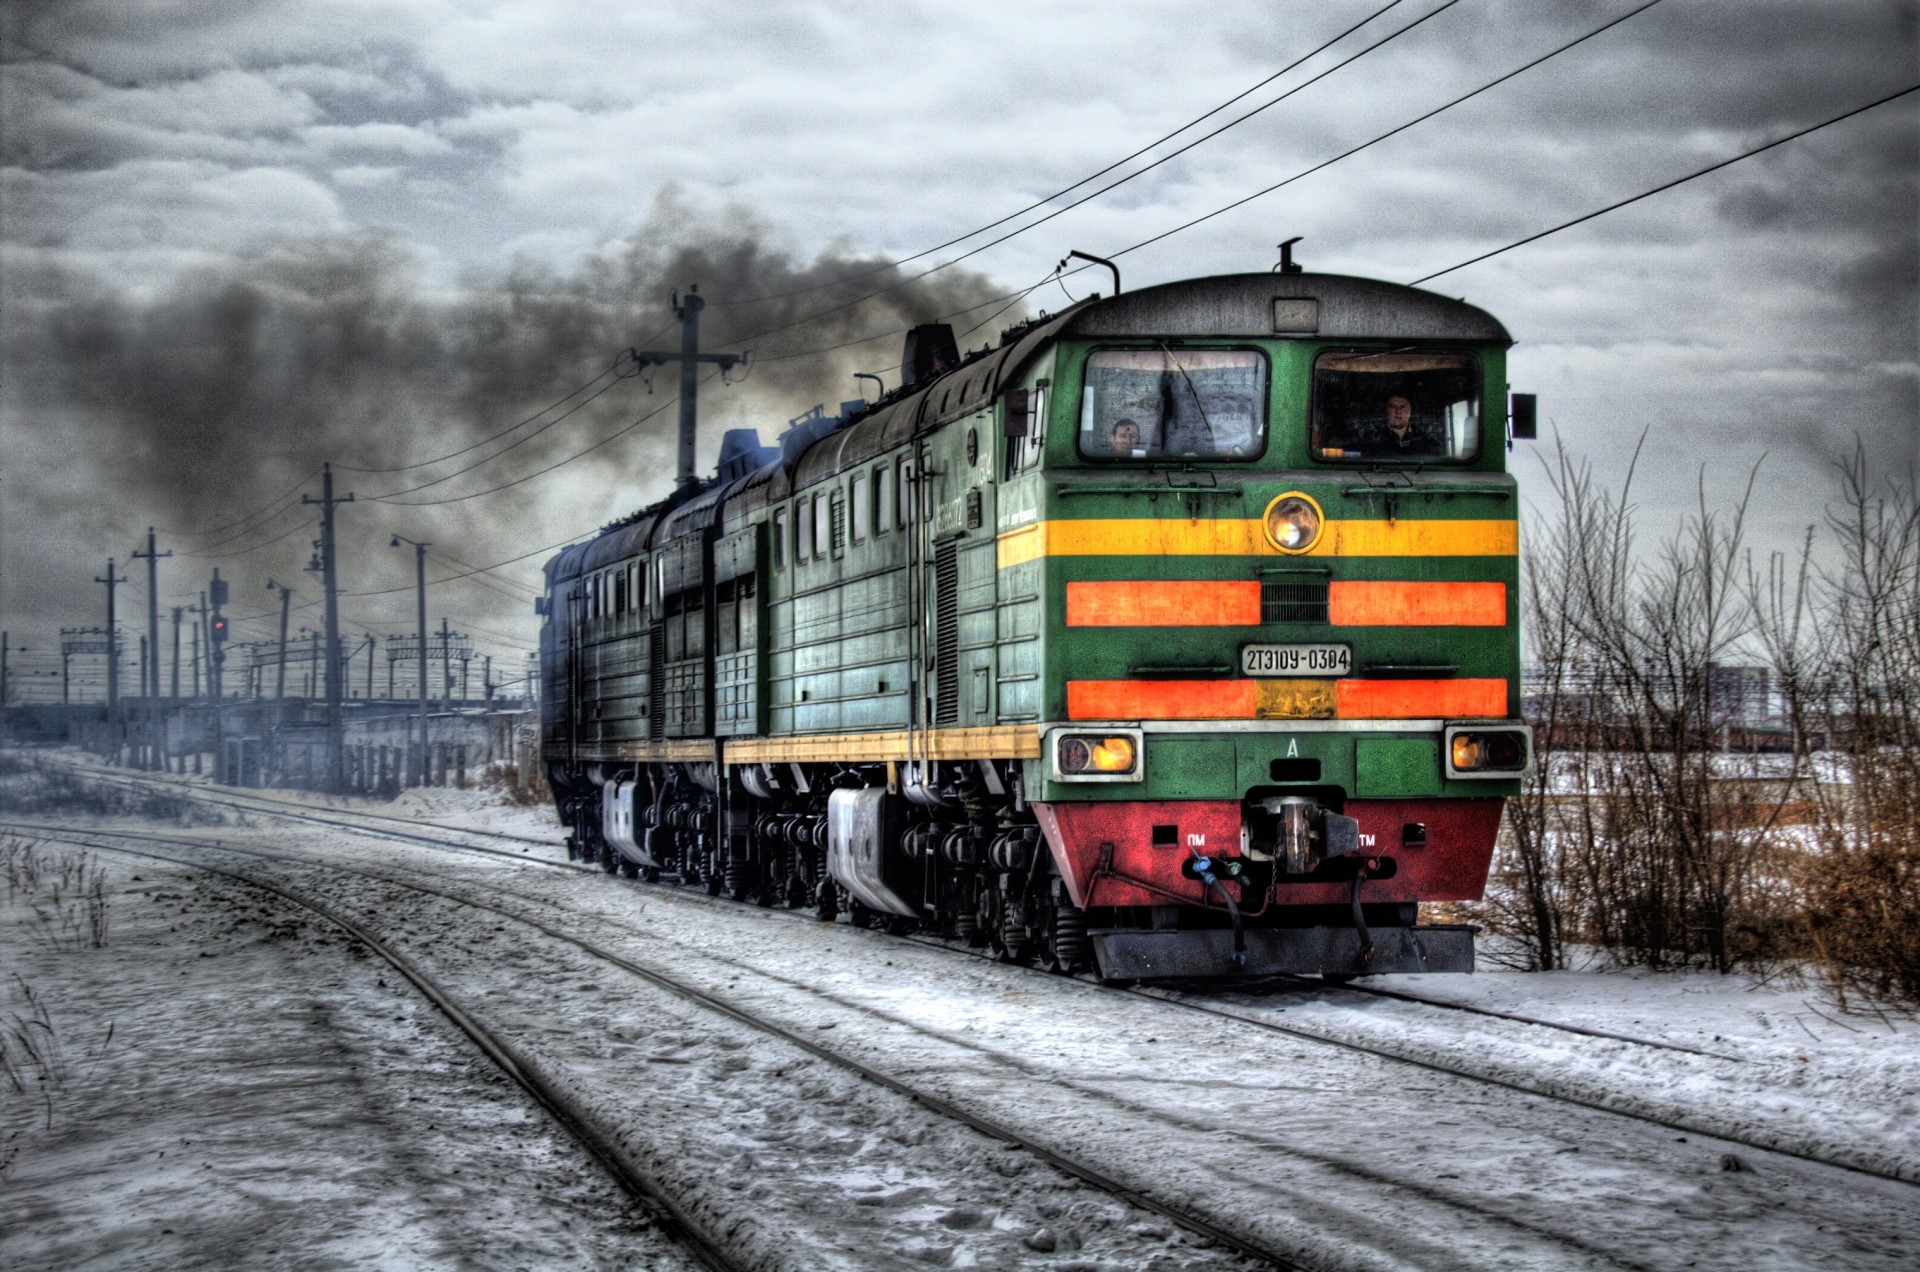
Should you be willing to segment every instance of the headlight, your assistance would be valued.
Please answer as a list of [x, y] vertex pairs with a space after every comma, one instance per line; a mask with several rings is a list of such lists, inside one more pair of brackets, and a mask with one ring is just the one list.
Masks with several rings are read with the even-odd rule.
[[1529, 768], [1531, 757], [1530, 730], [1525, 726], [1449, 726], [1446, 732], [1447, 776], [1451, 778], [1489, 778], [1518, 776]]
[[1124, 736], [1097, 737], [1090, 735], [1065, 735], [1060, 738], [1058, 752], [1060, 772], [1069, 774], [1092, 773], [1114, 774], [1131, 772], [1135, 764], [1136, 754], [1133, 740]]
[[1140, 762], [1142, 739], [1132, 730], [1106, 730], [1096, 732], [1064, 731], [1054, 734], [1052, 742], [1054, 780], [1109, 781], [1139, 782], [1144, 772]]
[[1265, 531], [1269, 539], [1280, 551], [1291, 554], [1303, 553], [1311, 549], [1319, 538], [1324, 520], [1321, 508], [1311, 497], [1299, 492], [1289, 492], [1279, 496], [1268, 505], [1265, 516]]

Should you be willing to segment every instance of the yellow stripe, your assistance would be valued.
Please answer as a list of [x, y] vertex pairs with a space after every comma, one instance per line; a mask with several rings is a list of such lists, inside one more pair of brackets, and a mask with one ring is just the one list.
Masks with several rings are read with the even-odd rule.
[[[910, 759], [907, 731], [772, 738], [727, 739], [724, 744], [726, 763], [833, 761], [842, 762], [873, 762]], [[914, 734], [914, 755], [937, 760], [1012, 758], [1032, 759], [1041, 756], [1039, 728], [1031, 724], [942, 729]]]
[[[1045, 556], [1087, 556], [1284, 555], [1271, 545], [1257, 519], [1062, 519], [1036, 523], [999, 535], [996, 562], [1003, 569]], [[1516, 556], [1518, 549], [1517, 523], [1511, 520], [1329, 520], [1318, 542], [1304, 556]]]
[[709, 738], [698, 738], [645, 742], [611, 743], [602, 749], [585, 746], [581, 747], [581, 759], [586, 760], [605, 760], [659, 763], [664, 762], [713, 762], [716, 756], [714, 739]]

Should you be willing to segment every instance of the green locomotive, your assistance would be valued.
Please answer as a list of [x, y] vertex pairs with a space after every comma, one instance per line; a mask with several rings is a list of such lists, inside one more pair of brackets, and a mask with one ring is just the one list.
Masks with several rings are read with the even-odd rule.
[[918, 927], [990, 944], [1001, 957], [1121, 979], [1268, 972], [1470, 971], [1471, 929], [1417, 924], [1417, 904], [1481, 895], [1503, 805], [1532, 759], [1519, 708], [1517, 495], [1507, 456], [1506, 330], [1479, 308], [1400, 285], [1341, 276], [1281, 272], [1188, 280], [1081, 303], [963, 357], [945, 326], [908, 335], [901, 390], [796, 421], [774, 449], [730, 432], [717, 473], [549, 561], [542, 632], [544, 765], [576, 853], [617, 871], [902, 930]]

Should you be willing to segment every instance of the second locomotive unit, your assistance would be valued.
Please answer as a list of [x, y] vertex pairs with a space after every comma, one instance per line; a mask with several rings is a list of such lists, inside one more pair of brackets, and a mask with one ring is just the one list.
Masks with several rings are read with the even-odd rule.
[[1531, 761], [1531, 736], [1519, 717], [1517, 489], [1507, 472], [1506, 330], [1479, 308], [1400, 285], [1343, 276], [1283, 273], [1204, 277], [1090, 301], [1008, 331], [997, 346], [962, 356], [946, 326], [910, 332], [898, 391], [800, 420], [770, 449], [745, 429], [728, 434], [719, 469], [548, 562], [542, 640], [542, 761], [576, 852], [616, 871], [900, 929], [921, 928], [988, 944], [1000, 957], [1111, 978], [1471, 970], [1471, 928], [1418, 924], [1418, 904], [1480, 896], [1504, 805]]

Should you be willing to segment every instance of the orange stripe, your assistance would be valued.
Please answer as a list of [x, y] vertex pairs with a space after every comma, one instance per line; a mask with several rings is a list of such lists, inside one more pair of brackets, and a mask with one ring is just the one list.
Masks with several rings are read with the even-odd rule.
[[1496, 582], [1399, 582], [1333, 581], [1329, 589], [1329, 623], [1338, 626], [1504, 626], [1507, 620], [1505, 583]]
[[1252, 679], [1194, 681], [1068, 681], [1067, 688], [1068, 719], [1246, 719], [1254, 716], [1257, 687]]
[[1066, 590], [1066, 625], [1080, 627], [1259, 625], [1261, 621], [1260, 583], [1249, 581], [1146, 581], [1068, 582]]
[[1267, 680], [1242, 678], [1186, 681], [1080, 680], [1067, 682], [1067, 717], [1076, 720], [1232, 719], [1410, 719], [1450, 717], [1505, 717], [1509, 682], [1501, 679], [1391, 680]]
[[1337, 715], [1343, 719], [1461, 717], [1506, 717], [1508, 682], [1503, 679], [1386, 680], [1344, 679], [1336, 682]]

